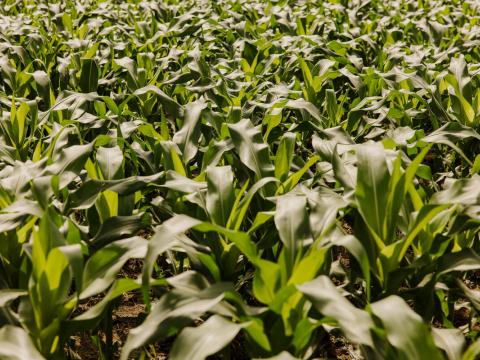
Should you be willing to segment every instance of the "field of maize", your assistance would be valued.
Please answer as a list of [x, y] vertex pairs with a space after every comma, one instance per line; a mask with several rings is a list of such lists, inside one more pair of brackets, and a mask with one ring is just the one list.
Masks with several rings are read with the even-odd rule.
[[16, 360], [59, 359], [155, 359], [194, 360], [211, 359], [474, 360], [480, 358], [480, 6], [479, 0], [0, 0], [0, 359]]

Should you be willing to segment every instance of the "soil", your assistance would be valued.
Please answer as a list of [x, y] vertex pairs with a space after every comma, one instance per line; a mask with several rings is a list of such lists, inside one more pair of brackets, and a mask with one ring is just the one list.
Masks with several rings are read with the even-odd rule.
[[[141, 296], [138, 292], [129, 292], [122, 295], [117, 306], [112, 313], [112, 327], [113, 359], [119, 359], [122, 347], [126, 340], [130, 330], [141, 323], [145, 315], [145, 308]], [[99, 348], [107, 340], [101, 326], [95, 330], [77, 333], [72, 336], [65, 349], [69, 359], [93, 360], [102, 359]], [[318, 358], [325, 359], [352, 360], [361, 360], [361, 356], [357, 349], [339, 334], [334, 332], [328, 335], [322, 340], [324, 344], [318, 354]], [[146, 359], [168, 359], [168, 354], [172, 344], [171, 339], [142, 349], [146, 354]], [[118, 277], [136, 278], [142, 272], [143, 260], [131, 259], [125, 265], [119, 273]], [[243, 347], [243, 340], [240, 335], [231, 343], [231, 352], [226, 356], [233, 360], [244, 360], [249, 358]], [[456, 327], [466, 326], [470, 319], [470, 309], [466, 307], [459, 307], [455, 310], [453, 322]], [[74, 315], [80, 314], [93, 306], [101, 300], [104, 294], [100, 294], [80, 303]], [[337, 258], [344, 269], [350, 269], [350, 260], [348, 252], [339, 246]], [[471, 273], [464, 283], [471, 289], [479, 289], [480, 271]], [[225, 356], [216, 356], [209, 357], [210, 360], [224, 359]], [[140, 350], [132, 354], [131, 359], [136, 359], [140, 354]], [[479, 331], [480, 325], [477, 321], [473, 326], [474, 330]], [[350, 227], [345, 222], [343, 226], [347, 233]], [[434, 324], [437, 327], [442, 327], [440, 323]]]
[[[139, 292], [129, 292], [122, 295], [117, 306], [112, 312], [112, 327], [113, 359], [119, 359], [122, 347], [126, 340], [130, 330], [141, 323], [145, 315], [145, 308]], [[106, 340], [104, 332], [101, 327], [87, 332], [79, 332], [71, 336], [65, 350], [69, 359], [76, 360], [95, 360], [102, 359], [95, 337], [104, 344]], [[321, 357], [325, 359], [354, 360], [361, 359], [352, 345], [344, 337], [336, 335], [329, 335], [324, 339], [325, 343]], [[146, 359], [159, 360], [168, 359], [168, 354], [172, 344], [171, 339], [142, 349], [146, 354]], [[119, 273], [119, 277], [136, 278], [142, 271], [143, 262], [138, 259], [130, 259]], [[231, 344], [232, 351], [227, 356], [230, 360], [243, 360], [250, 359], [243, 349], [243, 339], [239, 335]], [[105, 294], [100, 294], [80, 303], [73, 315], [77, 315], [89, 309], [101, 300]], [[226, 356], [210, 356], [210, 360], [226, 359]], [[137, 359], [140, 354], [140, 350], [132, 354], [131, 359]]]
[[322, 349], [318, 354], [316, 354], [315, 359], [322, 359], [331, 360], [335, 359], [340, 360], [363, 360], [363, 358], [360, 354], [358, 350], [345, 338], [339, 334], [335, 332], [327, 335], [324, 339], [325, 346]]
[[[127, 338], [129, 331], [141, 323], [145, 314], [145, 306], [138, 292], [129, 292], [122, 295], [119, 301], [119, 305], [112, 311], [112, 327], [113, 359], [117, 359], [120, 357], [121, 349]], [[88, 332], [79, 332], [70, 337], [69, 345], [66, 349], [67, 354], [71, 359], [94, 360], [101, 359], [99, 348], [95, 342], [94, 337], [97, 337], [104, 344], [106, 340], [105, 334], [103, 330], [98, 328]], [[136, 278], [141, 273], [143, 262], [137, 259], [130, 259], [125, 265], [119, 273], [119, 277]], [[144, 349], [147, 354], [147, 359], [167, 359], [167, 357], [171, 344], [167, 342]], [[102, 299], [103, 295], [101, 294], [90, 298], [79, 305], [74, 315], [82, 313], [92, 307]], [[131, 358], [134, 359], [138, 357], [139, 352], [133, 354]]]

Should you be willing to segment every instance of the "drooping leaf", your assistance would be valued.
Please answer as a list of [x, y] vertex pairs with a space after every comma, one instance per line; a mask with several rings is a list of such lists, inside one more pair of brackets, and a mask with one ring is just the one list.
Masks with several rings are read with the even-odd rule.
[[239, 156], [243, 163], [257, 175], [258, 179], [265, 177], [272, 176], [274, 171], [273, 164], [270, 162], [268, 146], [264, 143], [259, 129], [253, 126], [249, 119], [244, 119], [237, 123], [228, 125], [232, 139]]
[[26, 359], [37, 360], [43, 360], [44, 358], [37, 350], [26, 332], [22, 328], [10, 325], [4, 325], [0, 330], [0, 355], [2, 359], [11, 360], [22, 360]]
[[374, 315], [380, 319], [385, 329], [387, 339], [397, 350], [403, 359], [424, 359], [427, 357], [433, 359], [442, 359], [441, 353], [435, 346], [432, 335], [429, 330], [426, 324], [424, 324], [420, 316], [413, 311], [399, 296], [390, 296], [371, 305], [371, 310]]
[[205, 359], [210, 355], [214, 354], [230, 343], [242, 328], [242, 324], [237, 324], [230, 321], [219, 315], [212, 315], [209, 319], [199, 326], [194, 328], [187, 327], [181, 331], [174, 343], [169, 355], [172, 360], [177, 359], [196, 359], [201, 360]]
[[370, 332], [373, 330], [373, 322], [365, 311], [358, 309], [340, 294], [328, 277], [324, 276], [320, 276], [314, 280], [298, 286], [297, 287], [312, 303], [319, 312], [334, 319], [339, 325], [342, 331], [349, 340], [355, 343], [373, 346], [373, 340]]

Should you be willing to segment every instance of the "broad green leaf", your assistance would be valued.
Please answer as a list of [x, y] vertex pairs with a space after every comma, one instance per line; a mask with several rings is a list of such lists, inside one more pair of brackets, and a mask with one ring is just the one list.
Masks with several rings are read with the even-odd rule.
[[151, 218], [148, 214], [142, 213], [129, 216], [116, 216], [109, 218], [103, 223], [101, 225], [98, 231], [91, 240], [91, 245], [95, 244], [97, 246], [104, 245], [118, 239], [134, 235], [140, 230], [146, 228], [151, 223]]
[[68, 171], [75, 173], [79, 173], [82, 169], [87, 159], [93, 148], [93, 144], [88, 144], [84, 145], [74, 145], [63, 150], [61, 152], [58, 158], [50, 165], [45, 168], [45, 174], [48, 175], [50, 174], [55, 175]]
[[198, 142], [200, 134], [201, 116], [203, 109], [207, 108], [207, 103], [202, 99], [185, 105], [184, 120], [182, 128], [173, 136], [173, 141], [178, 144], [182, 152], [182, 158], [185, 163], [187, 163], [196, 155], [198, 148]]
[[439, 275], [445, 274], [454, 271], [460, 271], [462, 272], [476, 270], [480, 269], [480, 256], [472, 249], [464, 249], [458, 252], [445, 254], [439, 261], [438, 270]]
[[462, 360], [473, 360], [477, 358], [480, 353], [480, 340], [477, 340], [471, 344], [467, 349], [463, 355]]
[[231, 167], [227, 166], [222, 167], [208, 167], [206, 173], [207, 185], [208, 185], [206, 197], [206, 206], [213, 223], [223, 226], [225, 226], [232, 210], [234, 202], [233, 173]]
[[360, 212], [367, 225], [376, 234], [378, 238], [384, 241], [385, 237], [385, 217], [387, 209], [388, 193], [388, 187], [390, 176], [386, 162], [383, 145], [376, 143], [370, 142], [357, 147], [357, 166], [358, 170], [357, 177], [357, 184], [355, 194]]
[[242, 328], [243, 324], [237, 324], [230, 321], [219, 315], [213, 315], [201, 325], [197, 327], [187, 327], [180, 332], [173, 345], [168, 358], [173, 360], [178, 359], [196, 359], [200, 360], [206, 359], [209, 355], [213, 355], [231, 342]]
[[256, 266], [256, 270], [253, 281], [253, 293], [257, 299], [261, 302], [265, 304], [269, 304], [276, 298], [276, 293], [279, 289], [281, 285], [281, 270], [279, 264], [268, 261], [266, 260], [260, 259], [255, 262]]
[[450, 329], [432, 328], [432, 332], [435, 343], [437, 347], [445, 351], [449, 360], [461, 360], [462, 358], [463, 349], [465, 345], [465, 340], [463, 336], [459, 330], [455, 329]]
[[283, 135], [283, 136], [275, 156], [275, 177], [281, 181], [285, 181], [288, 176], [290, 169], [294, 151], [295, 146], [295, 142], [296, 134], [288, 132]]
[[305, 197], [288, 194], [277, 198], [277, 205], [274, 220], [279, 233], [280, 239], [285, 247], [286, 255], [287, 274], [292, 271], [296, 258], [298, 249], [306, 245], [307, 241], [311, 240], [311, 235], [309, 225], [308, 215], [306, 210], [307, 202]]
[[456, 143], [460, 141], [465, 139], [472, 138], [480, 140], [480, 136], [475, 130], [470, 127], [465, 126], [455, 122], [449, 122], [440, 128], [431, 133], [422, 139], [422, 141], [431, 143], [442, 144], [446, 145], [450, 147], [461, 155], [466, 161], [470, 163], [470, 160]]
[[328, 246], [318, 249], [315, 247], [311, 247], [308, 253], [307, 252], [295, 266], [292, 274], [288, 281], [288, 285], [289, 284], [297, 285], [313, 279], [317, 276], [319, 271], [327, 262], [329, 248]]
[[294, 173], [285, 181], [279, 186], [277, 191], [277, 195], [279, 194], [288, 192], [294, 188], [298, 183], [302, 177], [309, 169], [312, 166], [317, 162], [318, 162], [319, 158], [317, 155], [315, 155], [309, 159], [308, 160], [301, 169]]
[[206, 288], [202, 290], [196, 289], [192, 289], [195, 293], [186, 292], [185, 294], [183, 289], [179, 289], [178, 292], [171, 292], [165, 295], [152, 307], [151, 311], [141, 325], [131, 330], [123, 347], [120, 359], [127, 359], [133, 350], [155, 340], [158, 336], [165, 335], [169, 329], [168, 326], [159, 326], [163, 323], [168, 324], [169, 320], [175, 328], [175, 321], [180, 325], [185, 326], [190, 321], [208, 311], [221, 302], [224, 297], [224, 292], [230, 288], [224, 284], [219, 283]]
[[164, 176], [164, 172], [162, 172], [149, 176], [134, 176], [117, 180], [88, 180], [80, 187], [70, 194], [65, 205], [65, 210], [70, 209], [86, 209], [92, 206], [95, 202], [100, 192], [108, 189], [112, 191], [116, 192], [120, 195], [126, 195], [134, 193], [150, 184], [153, 184], [159, 181]]
[[339, 210], [347, 206], [348, 203], [338, 194], [331, 190], [325, 187], [319, 187], [313, 191], [304, 186], [300, 186], [300, 191], [305, 194], [310, 212], [309, 217], [310, 226], [314, 239], [318, 238], [330, 229], [330, 228], [336, 221]]
[[190, 193], [199, 191], [207, 188], [208, 184], [204, 182], [192, 180], [185, 176], [174, 171], [169, 170], [166, 174], [166, 179], [165, 183], [160, 186], [180, 192], [185, 193]]
[[439, 204], [457, 204], [472, 205], [480, 203], [480, 175], [474, 175], [473, 177], [466, 179], [460, 179], [456, 180], [446, 189], [442, 191], [435, 193], [432, 197], [430, 203]]
[[425, 228], [425, 227], [435, 216], [448, 207], [448, 205], [439, 206], [431, 205], [426, 205], [419, 212], [411, 229], [410, 228], [408, 234], [403, 242], [400, 254], [397, 260], [399, 262], [406, 252], [408, 248], [412, 243], [421, 230]]
[[371, 333], [374, 325], [368, 313], [355, 307], [346, 299], [339, 292], [327, 276], [321, 276], [313, 280], [297, 287], [312, 303], [317, 310], [324, 315], [333, 318], [338, 323], [341, 330], [349, 340], [357, 344], [373, 346], [373, 341]]
[[296, 100], [290, 100], [286, 103], [285, 107], [302, 111], [308, 114], [315, 119], [318, 123], [322, 124], [324, 123], [324, 119], [321, 115], [319, 111], [315, 106], [315, 105], [310, 102], [303, 99], [298, 99]]
[[122, 167], [123, 159], [123, 154], [119, 146], [107, 148], [105, 147], [99, 147], [97, 150], [96, 158], [100, 168], [105, 180], [113, 180], [117, 178]]
[[249, 119], [242, 119], [241, 121], [235, 124], [229, 124], [228, 127], [235, 147], [242, 162], [256, 174], [258, 179], [265, 177], [273, 176], [274, 168], [270, 160], [268, 146], [264, 143], [260, 132], [258, 128], [253, 126]]
[[142, 272], [142, 290], [147, 304], [149, 303], [148, 292], [150, 285], [150, 281], [154, 265], [159, 255], [168, 250], [174, 246], [179, 245], [179, 242], [176, 236], [187, 231], [194, 226], [200, 224], [199, 220], [183, 215], [177, 215], [166, 221], [156, 229], [156, 231], [148, 243], [144, 261], [144, 264]]
[[0, 358], [7, 360], [23, 360], [27, 359], [32, 360], [43, 360], [44, 358], [35, 347], [28, 334], [22, 328], [10, 325], [4, 325], [0, 330]]
[[170, 97], [157, 87], [153, 85], [149, 85], [142, 88], [138, 89], [134, 92], [135, 95], [140, 96], [149, 93], [154, 93], [158, 98], [160, 102], [165, 108], [167, 111], [176, 117], [182, 117], [184, 113], [184, 107], [178, 103]]
[[7, 289], [4, 289], [0, 290], [0, 307], [3, 307], [7, 305], [12, 301], [22, 296], [24, 296], [28, 294], [27, 292], [23, 290]]
[[272, 177], [267, 177], [258, 181], [252, 186], [241, 200], [238, 198], [243, 194], [239, 193], [237, 198], [239, 201], [234, 204], [227, 226], [232, 225], [234, 230], [238, 230], [240, 227], [244, 219], [249, 208], [249, 206], [254, 196], [258, 191], [269, 183], [278, 181]]
[[463, 53], [458, 57], [453, 57], [450, 62], [449, 70], [453, 75], [456, 81], [455, 85], [458, 91], [461, 96], [465, 96], [469, 100], [471, 97], [471, 86], [470, 84], [471, 80], [468, 74], [468, 70]]
[[143, 258], [146, 254], [148, 241], [140, 237], [132, 237], [114, 242], [104, 247], [98, 251], [86, 262], [83, 277], [83, 287], [79, 296], [81, 300], [97, 294], [107, 289], [115, 279], [117, 274], [128, 259], [133, 258]]
[[335, 241], [335, 244], [345, 247], [355, 258], [358, 262], [362, 271], [362, 274], [366, 282], [366, 287], [367, 300], [370, 301], [371, 295], [371, 286], [370, 265], [367, 252], [360, 241], [352, 235], [347, 235]]
[[391, 296], [370, 305], [370, 308], [373, 314], [380, 319], [385, 329], [385, 334], [391, 345], [395, 347], [401, 356], [401, 359], [442, 359], [441, 353], [435, 346], [432, 335], [420, 316], [413, 311], [405, 302], [404, 300], [397, 296]]
[[80, 76], [79, 85], [82, 92], [88, 93], [93, 92], [97, 90], [99, 75], [98, 65], [94, 59], [84, 58], [82, 61]]

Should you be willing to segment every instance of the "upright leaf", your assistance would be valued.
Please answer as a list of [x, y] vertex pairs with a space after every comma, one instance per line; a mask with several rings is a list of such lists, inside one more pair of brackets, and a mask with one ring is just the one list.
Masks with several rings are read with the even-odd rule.
[[94, 59], [82, 59], [82, 64], [80, 76], [79, 86], [82, 91], [87, 93], [96, 91], [98, 84], [99, 72], [97, 64]]
[[307, 202], [305, 197], [288, 194], [277, 198], [277, 206], [274, 218], [275, 224], [279, 233], [280, 239], [285, 247], [286, 257], [287, 272], [291, 271], [297, 255], [297, 249], [301, 248], [311, 237], [308, 215], [306, 210]]
[[123, 160], [123, 154], [119, 146], [109, 148], [105, 147], [98, 147], [97, 152], [96, 158], [105, 180], [111, 180], [115, 179], [119, 173], [122, 166]]
[[183, 127], [174, 135], [173, 140], [179, 146], [182, 151], [182, 156], [184, 163], [187, 163], [194, 157], [198, 150], [198, 141], [200, 134], [200, 123], [202, 111], [207, 107], [207, 103], [202, 98], [191, 103], [188, 103], [185, 107]]
[[382, 144], [370, 142], [357, 147], [357, 182], [355, 194], [359, 210], [366, 223], [379, 239], [384, 240], [386, 235], [385, 218], [387, 207], [389, 183], [390, 177]]
[[224, 227], [226, 225], [232, 209], [235, 200], [234, 196], [233, 181], [234, 181], [232, 169], [228, 166], [221, 167], [208, 167], [206, 171], [207, 183], [207, 189], [206, 202], [207, 210], [213, 222]]

